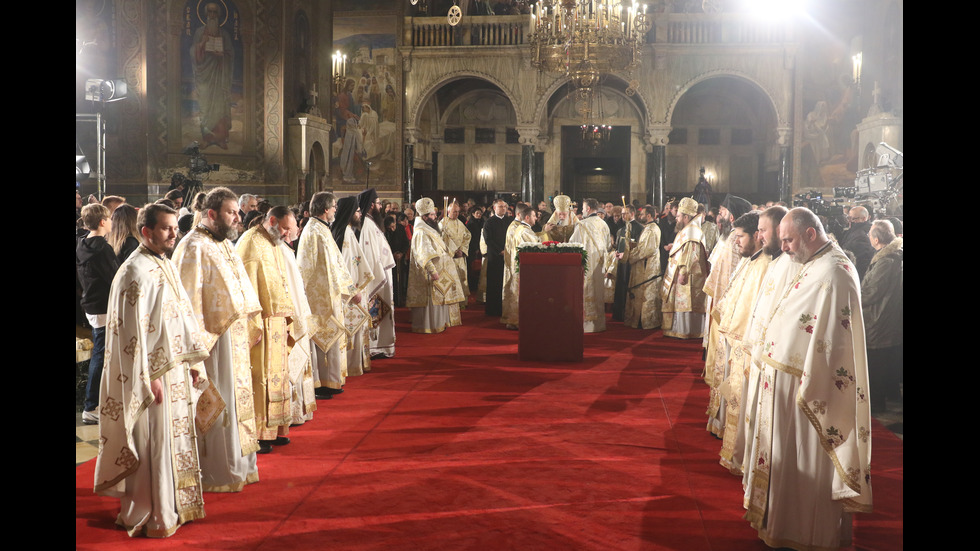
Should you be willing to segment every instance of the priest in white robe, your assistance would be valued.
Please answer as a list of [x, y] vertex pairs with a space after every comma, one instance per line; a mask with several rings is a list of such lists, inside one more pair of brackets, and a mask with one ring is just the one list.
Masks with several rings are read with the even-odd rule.
[[259, 448], [256, 435], [250, 356], [249, 351], [253, 339], [261, 338], [257, 332], [250, 339], [248, 318], [261, 313], [261, 305], [232, 242], [238, 236], [239, 204], [236, 195], [228, 188], [220, 187], [211, 190], [206, 197], [201, 222], [180, 241], [173, 256], [178, 268], [182, 284], [190, 300], [210, 356], [204, 363], [212, 390], [203, 395], [200, 406], [208, 411], [221, 405], [221, 412], [206, 432], [199, 432], [198, 441], [204, 489], [213, 492], [235, 492], [259, 480], [255, 453]]
[[371, 358], [386, 358], [394, 356], [396, 339], [394, 318], [393, 269], [395, 265], [394, 257], [384, 232], [382, 203], [373, 187], [358, 194], [357, 199], [360, 210], [360, 233], [358, 238], [364, 261], [372, 272], [373, 280], [364, 295], [367, 300], [367, 308], [372, 315], [368, 331], [368, 347]]
[[796, 273], [778, 296], [771, 318], [765, 322], [753, 355], [763, 365], [751, 460], [746, 462], [745, 515], [767, 546], [800, 549], [832, 549], [850, 544], [852, 513], [872, 511], [871, 472], [871, 430], [865, 340], [859, 283], [855, 267], [838, 246], [830, 241], [815, 214], [804, 208], [794, 208], [782, 219], [779, 229], [784, 253], [791, 260]]
[[348, 336], [345, 324], [345, 310], [349, 301], [360, 303], [361, 299], [350, 276], [343, 256], [330, 228], [335, 219], [337, 208], [335, 196], [328, 192], [317, 192], [311, 200], [310, 207], [311, 216], [303, 230], [297, 252], [297, 260], [313, 317], [311, 338], [314, 343], [315, 362], [314, 379], [315, 392], [318, 398], [329, 399], [341, 390], [347, 375], [347, 350]]
[[450, 327], [460, 325], [461, 321], [458, 303], [464, 298], [456, 267], [437, 227], [435, 207], [431, 199], [421, 198], [416, 203], [417, 215], [413, 234], [406, 306], [412, 309], [412, 331], [418, 333], [439, 333]]
[[584, 332], [588, 333], [606, 331], [604, 288], [605, 274], [604, 270], [606, 253], [609, 251], [611, 238], [609, 226], [597, 215], [601, 207], [596, 199], [588, 198], [583, 200], [583, 219], [576, 224], [568, 242], [583, 244], [587, 253], [587, 264], [583, 282], [584, 288], [583, 300], [584, 306]]
[[181, 284], [176, 269], [167, 256], [173, 253], [177, 232], [177, 212], [163, 205], [149, 204], [140, 211], [137, 225], [143, 243], [120, 267], [111, 286], [107, 316], [106, 360], [100, 390], [100, 446], [95, 468], [94, 491], [101, 495], [119, 498], [121, 507], [116, 523], [126, 529], [130, 536], [167, 537], [174, 534], [180, 525], [205, 516], [198, 455], [195, 435], [195, 393], [191, 383], [203, 382], [206, 377], [201, 362], [209, 356], [188, 297]]
[[[366, 297], [375, 282], [371, 264], [367, 262], [363, 251], [352, 227], [360, 221], [360, 214], [357, 195], [340, 199], [332, 231], [341, 252], [346, 268], [352, 279], [355, 293]], [[347, 375], [358, 376], [371, 370], [371, 359], [369, 335], [371, 323], [371, 314], [368, 309], [369, 304], [364, 301], [357, 303], [351, 301], [346, 304], [345, 315], [345, 329], [347, 333]]]

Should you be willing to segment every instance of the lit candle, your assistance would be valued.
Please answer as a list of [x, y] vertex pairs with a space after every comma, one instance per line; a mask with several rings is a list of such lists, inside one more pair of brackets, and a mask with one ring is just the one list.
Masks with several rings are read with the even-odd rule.
[[624, 209], [627, 206], [625, 201], [625, 197], [624, 195], [622, 196], [621, 197]]

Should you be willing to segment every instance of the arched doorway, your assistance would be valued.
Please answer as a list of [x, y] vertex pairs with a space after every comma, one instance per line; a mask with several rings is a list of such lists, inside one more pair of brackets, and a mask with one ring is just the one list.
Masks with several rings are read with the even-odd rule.
[[[607, 76], [590, 94], [584, 94], [568, 83], [556, 89], [549, 99], [547, 109], [547, 126], [552, 145], [546, 148], [544, 156], [544, 180], [545, 198], [561, 193], [578, 200], [587, 197], [593, 197], [603, 202], [618, 204], [623, 200], [642, 199], [646, 193], [643, 175], [646, 169], [646, 156], [642, 154], [646, 118], [644, 109], [625, 93], [627, 84], [616, 77]], [[607, 139], [595, 140], [593, 130], [582, 125], [590, 120], [596, 124], [610, 126]]]
[[519, 193], [521, 182], [521, 150], [516, 129], [517, 115], [512, 102], [500, 88], [491, 82], [480, 78], [466, 77], [444, 83], [431, 94], [420, 111], [418, 122], [419, 140], [415, 147], [414, 185], [413, 196], [423, 196], [446, 192], [457, 197], [473, 198], [481, 202], [488, 202], [493, 196], [503, 193]]
[[[690, 195], [698, 179], [700, 170], [703, 166], [714, 193], [718, 195], [732, 193], [753, 201], [778, 198], [779, 149], [776, 145], [776, 114], [770, 99], [759, 87], [745, 79], [732, 76], [716, 76], [696, 83], [679, 98], [672, 112], [670, 123], [672, 127], [666, 151], [666, 197]], [[720, 197], [711, 202], [715, 205]]]

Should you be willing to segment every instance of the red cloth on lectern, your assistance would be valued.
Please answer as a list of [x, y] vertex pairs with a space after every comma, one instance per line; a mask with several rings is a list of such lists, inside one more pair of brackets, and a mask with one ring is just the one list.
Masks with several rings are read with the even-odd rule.
[[558, 361], [582, 361], [584, 345], [583, 317], [583, 291], [584, 275], [581, 255], [574, 253], [546, 253], [520, 252], [519, 340], [519, 357], [523, 360]]

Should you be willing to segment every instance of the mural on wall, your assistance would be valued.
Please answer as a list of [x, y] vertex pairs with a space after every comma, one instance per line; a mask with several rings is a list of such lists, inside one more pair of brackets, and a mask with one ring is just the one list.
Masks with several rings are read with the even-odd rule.
[[227, 0], [187, 0], [182, 16], [181, 51], [181, 140], [185, 145], [198, 140], [202, 152], [240, 154], [243, 148], [244, 111], [245, 105], [243, 80], [244, 70], [244, 57], [240, 14], [235, 4]]
[[398, 80], [395, 43], [396, 17], [339, 16], [334, 14], [334, 50], [347, 55], [346, 75], [342, 82], [340, 93], [334, 95], [332, 107], [333, 124], [331, 176], [335, 184], [393, 185], [400, 182], [398, 117], [401, 103], [401, 92]]

